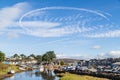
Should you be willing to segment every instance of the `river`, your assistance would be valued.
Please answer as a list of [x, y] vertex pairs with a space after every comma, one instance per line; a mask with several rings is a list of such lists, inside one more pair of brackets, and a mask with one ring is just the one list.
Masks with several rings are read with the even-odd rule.
[[28, 71], [14, 74], [14, 76], [7, 78], [3, 79], [6, 80], [59, 80], [59, 78], [55, 76], [55, 74], [53, 72], [48, 74], [47, 73], [35, 74], [36, 70], [32, 70], [34, 71]]

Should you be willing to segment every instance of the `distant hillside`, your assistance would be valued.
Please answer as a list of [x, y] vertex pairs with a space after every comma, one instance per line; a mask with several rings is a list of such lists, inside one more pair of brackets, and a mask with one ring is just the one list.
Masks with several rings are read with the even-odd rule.
[[76, 59], [64, 58], [62, 59], [56, 59], [55, 62], [64, 61], [66, 63], [70, 63], [79, 62], [81, 60]]

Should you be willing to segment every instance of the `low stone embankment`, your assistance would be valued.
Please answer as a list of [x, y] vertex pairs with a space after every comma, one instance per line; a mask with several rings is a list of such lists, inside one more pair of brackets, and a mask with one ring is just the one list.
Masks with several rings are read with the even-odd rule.
[[74, 74], [83, 75], [87, 75], [101, 78], [105, 78], [113, 80], [120, 80], [120, 74], [108, 73], [98, 73], [94, 72], [82, 71], [77, 71], [73, 70], [69, 71], [61, 71], [56, 69], [56, 70], [53, 71], [56, 73], [63, 73], [68, 72]]

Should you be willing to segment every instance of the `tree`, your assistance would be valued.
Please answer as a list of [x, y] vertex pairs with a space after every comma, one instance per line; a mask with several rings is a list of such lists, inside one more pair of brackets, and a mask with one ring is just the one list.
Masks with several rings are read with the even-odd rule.
[[48, 54], [44, 54], [42, 57], [42, 61], [50, 62], [50, 58]]
[[54, 61], [53, 60], [55, 57], [56, 59], [56, 53], [55, 55], [54, 51], [49, 51], [47, 52], [42, 56], [42, 60], [48, 62]]
[[22, 59], [26, 59], [26, 55], [24, 54], [20, 54], [20, 56]]
[[37, 55], [36, 58], [37, 62], [41, 62], [42, 60], [42, 56], [41, 55]]
[[31, 57], [35, 59], [37, 57], [33, 54], [30, 54], [29, 58], [30, 57]]
[[64, 66], [62, 65], [64, 65], [64, 61], [60, 61], [60, 65]]
[[52, 62], [55, 57], [56, 59], [56, 53], [55, 55], [54, 51], [49, 51], [45, 53], [48, 54], [49, 57]]
[[5, 59], [5, 54], [4, 53], [0, 51], [0, 62], [4, 61]]
[[19, 58], [21, 57], [17, 54], [14, 54], [13, 57], [14, 58], [18, 59]]

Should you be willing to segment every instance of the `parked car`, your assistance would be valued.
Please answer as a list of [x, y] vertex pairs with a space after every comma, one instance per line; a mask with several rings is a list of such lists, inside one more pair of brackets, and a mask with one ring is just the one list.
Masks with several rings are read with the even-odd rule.
[[72, 67], [71, 66], [67, 66], [66, 69], [66, 71], [68, 71], [72, 70]]

